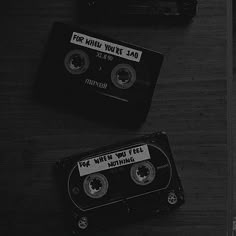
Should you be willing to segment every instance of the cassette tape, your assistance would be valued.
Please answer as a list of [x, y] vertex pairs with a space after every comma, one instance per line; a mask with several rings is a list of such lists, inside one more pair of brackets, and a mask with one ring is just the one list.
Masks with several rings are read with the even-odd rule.
[[157, 15], [157, 17], [164, 16], [175, 16], [182, 17], [188, 20], [192, 18], [196, 15], [197, 9], [197, 0], [148, 0], [144, 1], [138, 0], [119, 1], [97, 0], [84, 0], [83, 5], [80, 1], [80, 7], [85, 10], [86, 14], [90, 13], [91, 17], [95, 16], [96, 20], [102, 19], [107, 20], [107, 19], [112, 20], [116, 19], [120, 21], [125, 21], [128, 19], [124, 16], [130, 16], [129, 20], [135, 19], [135, 21], [140, 17], [144, 20], [151, 16], [153, 20]]
[[42, 62], [39, 70], [38, 77], [35, 88], [36, 97], [48, 104], [64, 105], [64, 108], [69, 108], [78, 113], [88, 115], [92, 118], [110, 121], [117, 121], [126, 124], [130, 121], [138, 123], [144, 121], [149, 109], [156, 83], [161, 67], [163, 59], [163, 55], [159, 53], [139, 47], [115, 40], [93, 33], [66, 25], [62, 23], [55, 23], [51, 32]]
[[108, 146], [62, 159], [56, 164], [57, 168], [58, 180], [62, 187], [62, 191], [66, 201], [69, 216], [68, 219], [74, 233], [85, 232], [83, 233], [105, 228], [109, 226], [127, 222], [131, 219], [138, 219], [162, 212], [168, 212], [184, 203], [184, 196], [183, 189], [171, 152], [167, 136], [164, 132], [157, 132], [149, 135], [136, 138], [126, 142]]

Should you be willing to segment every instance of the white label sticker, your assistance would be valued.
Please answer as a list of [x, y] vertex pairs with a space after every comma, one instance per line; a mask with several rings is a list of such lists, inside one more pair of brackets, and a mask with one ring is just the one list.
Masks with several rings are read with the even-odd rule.
[[150, 154], [147, 145], [141, 145], [143, 146], [132, 147], [128, 149], [122, 150], [116, 152], [110, 153], [103, 155], [97, 156], [87, 160], [79, 161], [78, 163], [78, 167], [80, 175], [81, 176], [105, 170], [122, 166], [141, 161], [145, 160], [150, 159]]
[[70, 42], [74, 44], [89, 48], [98, 51], [110, 54], [133, 61], [139, 62], [141, 58], [142, 52], [142, 51], [137, 50], [127, 47], [113, 43], [106, 41], [93, 37], [83, 34], [77, 32], [73, 32]]

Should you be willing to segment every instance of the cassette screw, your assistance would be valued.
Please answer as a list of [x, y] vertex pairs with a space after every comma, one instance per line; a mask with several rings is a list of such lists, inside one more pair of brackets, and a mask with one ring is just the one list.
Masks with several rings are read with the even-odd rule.
[[174, 192], [170, 192], [168, 195], [168, 203], [171, 205], [175, 205], [178, 201], [178, 199], [175, 193]]
[[78, 195], [80, 191], [78, 187], [74, 187], [72, 188], [72, 192], [74, 195]]
[[78, 227], [83, 230], [87, 228], [88, 226], [88, 221], [87, 217], [81, 217], [78, 221]]

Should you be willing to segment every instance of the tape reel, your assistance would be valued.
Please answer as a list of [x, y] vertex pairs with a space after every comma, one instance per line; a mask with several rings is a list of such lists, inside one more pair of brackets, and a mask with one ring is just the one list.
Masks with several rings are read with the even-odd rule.
[[108, 190], [108, 181], [106, 177], [102, 174], [100, 173], [96, 173], [94, 174], [88, 175], [84, 180], [83, 185], [84, 191], [87, 196], [94, 199], [103, 198], [101, 197], [105, 196]]
[[154, 166], [151, 162], [147, 161], [143, 162], [141, 162], [139, 163], [133, 164], [130, 170], [130, 175], [132, 180], [138, 185], [140, 185], [144, 186], [149, 184], [152, 183], [155, 178], [156, 174], [156, 171]]
[[76, 50], [72, 50], [67, 53], [64, 60], [64, 64], [67, 70], [72, 74], [74, 74], [78, 75], [83, 73], [86, 72], [89, 67], [90, 62], [89, 60], [89, 56], [85, 52], [81, 50], [75, 49]]
[[123, 89], [127, 89], [131, 87], [135, 83], [136, 79], [136, 72], [134, 68], [128, 64], [117, 64], [113, 69], [111, 73], [111, 79], [113, 84], [118, 88]]

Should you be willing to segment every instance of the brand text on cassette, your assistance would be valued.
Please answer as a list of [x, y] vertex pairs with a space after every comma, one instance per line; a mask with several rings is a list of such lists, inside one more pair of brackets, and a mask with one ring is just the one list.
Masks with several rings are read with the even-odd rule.
[[81, 161], [78, 162], [78, 167], [80, 175], [81, 176], [109, 169], [118, 167], [145, 160], [150, 159], [150, 154], [147, 145], [140, 145], [142, 146], [132, 147], [132, 148], [119, 151], [99, 156], [94, 157], [87, 160]]
[[105, 89], [107, 89], [107, 83], [104, 83], [89, 79], [86, 79], [85, 81], [85, 85], [86, 84], [100, 88]]
[[74, 44], [89, 48], [98, 51], [110, 54], [133, 61], [139, 62], [141, 58], [142, 52], [143, 51], [136, 50], [132, 48], [123, 46], [121, 45], [106, 41], [93, 37], [83, 34], [77, 32], [73, 32], [70, 42]]

